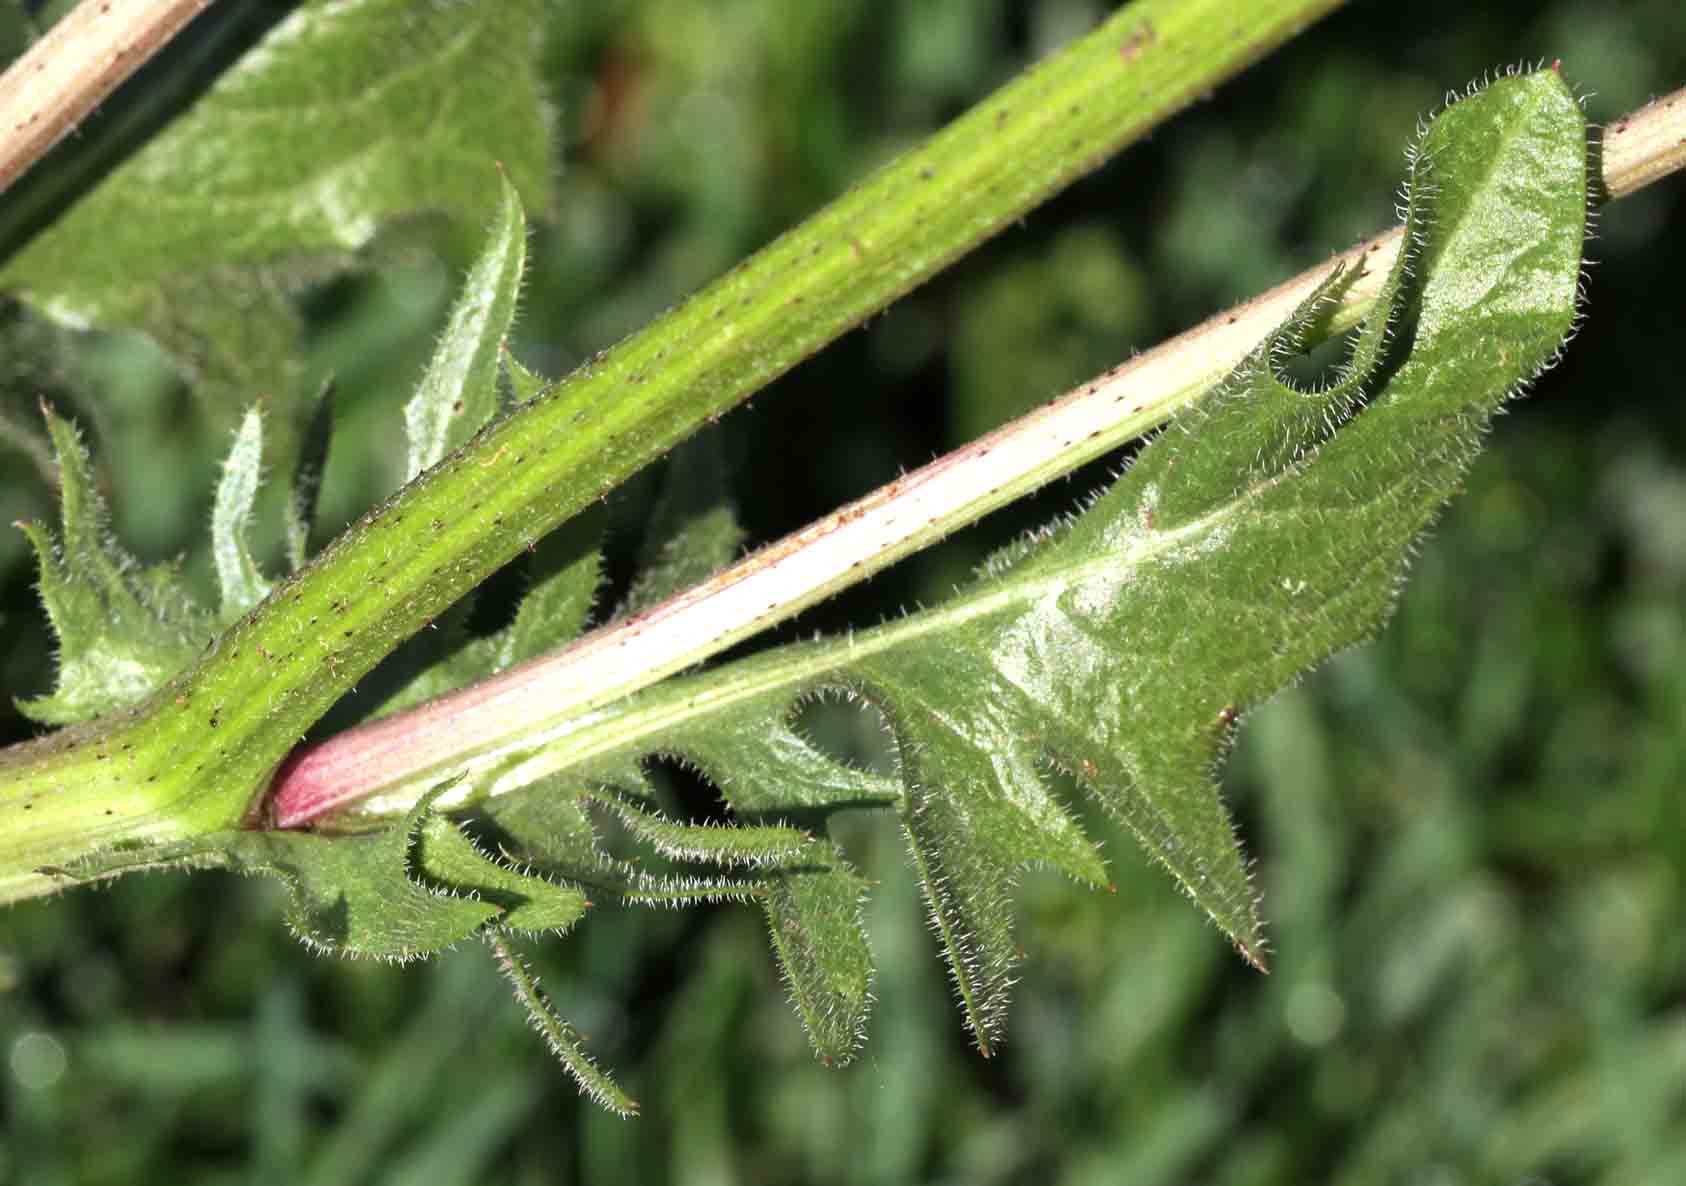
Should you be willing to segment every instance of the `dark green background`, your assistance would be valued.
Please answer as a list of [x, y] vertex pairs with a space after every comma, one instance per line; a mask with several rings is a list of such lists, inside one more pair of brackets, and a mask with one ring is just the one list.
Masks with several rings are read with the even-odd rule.
[[[143, 877], [0, 913], [0, 1182], [991, 1182], [1635, 1186], [1686, 1181], [1686, 415], [1682, 411], [1686, 184], [1674, 179], [1604, 211], [1588, 277], [1589, 318], [1563, 364], [1494, 429], [1491, 448], [1417, 560], [1397, 618], [1377, 645], [1345, 655], [1250, 719], [1225, 780], [1264, 893], [1276, 968], [1261, 978], [1101, 819], [1120, 892], [1107, 897], [1032, 875], [1020, 895], [1025, 962], [1007, 1049], [985, 1062], [965, 1042], [891, 821], [862, 818], [842, 839], [877, 883], [868, 918], [879, 968], [869, 1045], [846, 1070], [817, 1066], [783, 997], [758, 914], [743, 907], [661, 913], [600, 908], [570, 937], [533, 952], [546, 985], [646, 1111], [622, 1122], [577, 1099], [477, 949], [410, 970], [312, 959], [284, 933], [274, 886], [212, 875]], [[1597, 120], [1686, 83], [1686, 10], [1675, 0], [1403, 5], [1357, 0], [975, 255], [763, 393], [720, 428], [742, 518], [756, 540], [771, 538], [1386, 224], [1415, 118], [1493, 66], [1560, 58]], [[622, 2], [555, 5], [544, 54], [559, 113], [559, 199], [535, 237], [518, 349], [555, 373], [645, 321], [1104, 11], [1079, 0]], [[231, 416], [207, 414], [143, 343], [95, 336], [61, 356], [27, 353], [29, 329], [11, 311], [0, 385], [10, 417], [49, 392], [91, 429], [126, 543], [148, 560], [183, 553], [201, 578], [209, 491]], [[388, 490], [398, 474], [398, 408], [428, 352], [461, 261], [391, 251], [382, 268], [309, 293], [308, 378], [338, 373], [338, 433], [323, 518], [331, 528]], [[1100, 466], [801, 619], [794, 631], [865, 623], [939, 597], [995, 543], [1068, 507], [1107, 475]], [[103, 118], [155, 119], [287, 6], [229, 1]], [[10, 697], [47, 688], [49, 644], [16, 533], [0, 538], [0, 682]], [[99, 125], [49, 165], [62, 189], [0, 207], [0, 243], [13, 244], [98, 167]], [[0, 451], [0, 519], [50, 514], [47, 486], [27, 451]], [[652, 482], [617, 499], [613, 569], [624, 582]], [[870, 758], [871, 724], [836, 718], [815, 725]], [[706, 812], [707, 791], [673, 780], [679, 803]], [[0, 737], [27, 734], [7, 703]]]

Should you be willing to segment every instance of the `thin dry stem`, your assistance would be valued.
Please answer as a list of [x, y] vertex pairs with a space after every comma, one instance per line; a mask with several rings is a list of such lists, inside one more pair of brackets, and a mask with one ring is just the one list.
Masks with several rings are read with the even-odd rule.
[[1606, 192], [1611, 199], [1623, 197], [1686, 166], [1686, 88], [1681, 88], [1606, 126], [1602, 138], [1603, 180]]
[[58, 22], [0, 77], [0, 194], [4, 191], [205, 8], [213, 0], [86, 0]]

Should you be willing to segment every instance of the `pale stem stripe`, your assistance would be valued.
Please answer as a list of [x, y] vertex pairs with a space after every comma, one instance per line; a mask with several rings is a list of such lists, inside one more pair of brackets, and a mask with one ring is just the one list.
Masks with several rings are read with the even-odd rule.
[[1681, 88], [1606, 126], [1602, 135], [1603, 179], [1609, 198], [1620, 198], [1686, 166], [1686, 88]]
[[53, 26], [0, 76], [0, 194], [4, 191], [189, 22], [211, 4], [213, 0], [85, 0]]

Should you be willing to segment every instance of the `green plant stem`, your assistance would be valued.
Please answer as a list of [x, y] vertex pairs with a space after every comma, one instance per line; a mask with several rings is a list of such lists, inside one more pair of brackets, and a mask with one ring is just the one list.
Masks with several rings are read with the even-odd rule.
[[582, 367], [550, 392], [494, 426], [352, 527], [145, 705], [44, 743], [25, 744], [0, 758], [0, 901], [49, 891], [54, 884], [36, 870], [71, 860], [91, 846], [194, 833], [237, 824], [258, 801], [280, 761], [327, 708], [398, 645], [520, 552], [694, 432], [1047, 197], [1340, 2], [1336, 0], [1138, 0], [989, 99], [647, 328]]
[[[301, 826], [355, 804], [370, 817], [403, 813], [431, 784], [455, 774], [470, 774], [458, 798], [475, 792], [475, 774], [499, 765], [500, 756], [539, 746], [570, 722], [682, 670], [822, 600], [1159, 425], [1231, 369], [1337, 267], [1362, 267], [1362, 274], [1344, 293], [1327, 330], [1337, 336], [1364, 318], [1398, 252], [1399, 228], [1372, 239], [1090, 381], [1074, 391], [834, 512], [647, 612], [607, 627], [564, 649], [412, 710], [347, 732], [301, 752], [282, 769], [271, 791], [271, 813], [279, 827]], [[1603, 189], [1621, 197], [1686, 165], [1686, 89], [1611, 124], [1605, 138]], [[512, 789], [579, 757], [571, 745], [565, 760], [556, 754], [501, 773], [494, 789]]]
[[185, 25], [211, 4], [212, 0], [85, 0], [46, 33], [0, 76], [0, 194], [159, 50]]

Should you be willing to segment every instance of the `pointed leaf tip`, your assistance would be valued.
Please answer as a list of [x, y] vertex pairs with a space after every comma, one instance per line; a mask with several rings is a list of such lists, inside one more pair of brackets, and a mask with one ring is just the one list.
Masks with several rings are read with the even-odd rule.
[[249, 537], [253, 507], [260, 487], [263, 450], [263, 420], [258, 406], [246, 411], [223, 464], [214, 499], [211, 532], [212, 552], [221, 599], [221, 619], [229, 623], [266, 598], [271, 588], [250, 551]]
[[873, 974], [872, 958], [862, 918], [866, 883], [827, 841], [805, 868], [771, 873], [764, 905], [769, 933], [790, 998], [800, 1017], [816, 1056], [829, 1067], [850, 1063], [863, 1042]]
[[406, 476], [411, 479], [469, 440], [495, 416], [499, 409], [499, 376], [503, 363], [503, 342], [514, 320], [525, 255], [525, 221], [518, 195], [507, 177], [500, 174], [501, 200], [485, 246], [466, 279], [426, 373], [403, 411], [409, 446]]
[[58, 642], [58, 676], [53, 694], [18, 702], [19, 711], [41, 724], [69, 725], [139, 701], [188, 664], [214, 634], [215, 622], [180, 585], [176, 572], [169, 566], [144, 567], [119, 546], [109, 533], [107, 507], [96, 483], [91, 458], [74, 425], [41, 402], [58, 467], [60, 503], [60, 536], [37, 524], [21, 525], [35, 552], [38, 565], [38, 592]]

